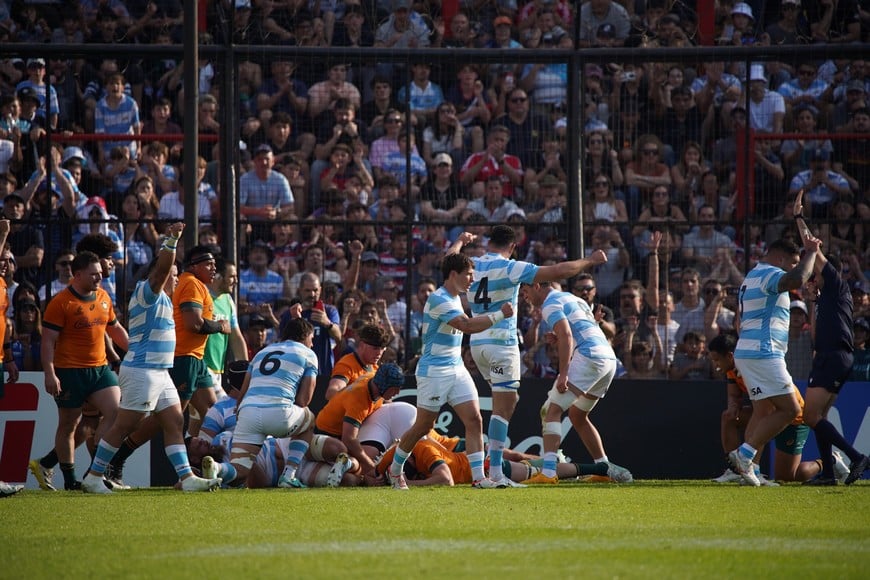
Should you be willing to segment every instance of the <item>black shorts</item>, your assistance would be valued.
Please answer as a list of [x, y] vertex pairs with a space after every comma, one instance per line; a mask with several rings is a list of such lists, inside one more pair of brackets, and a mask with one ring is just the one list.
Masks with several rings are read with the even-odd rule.
[[838, 394], [849, 375], [853, 364], [853, 355], [849, 353], [833, 351], [834, 352], [817, 352], [813, 360], [813, 364], [808, 383], [808, 387], [814, 387], [823, 388], [832, 393]]

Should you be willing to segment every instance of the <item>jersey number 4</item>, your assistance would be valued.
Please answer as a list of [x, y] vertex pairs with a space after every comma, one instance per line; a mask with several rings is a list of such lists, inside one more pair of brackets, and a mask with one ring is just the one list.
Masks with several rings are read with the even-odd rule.
[[492, 302], [488, 295], [488, 277], [483, 277], [479, 282], [474, 297], [474, 303], [477, 304], [482, 305], [484, 310], [489, 310], [490, 303]]

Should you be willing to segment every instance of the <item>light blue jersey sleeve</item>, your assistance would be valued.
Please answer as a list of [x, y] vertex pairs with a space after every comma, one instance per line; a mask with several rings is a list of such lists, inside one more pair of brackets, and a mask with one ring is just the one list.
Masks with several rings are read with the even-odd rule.
[[424, 308], [422, 329], [423, 341], [422, 355], [416, 370], [418, 376], [442, 376], [454, 374], [456, 366], [462, 365], [461, 346], [463, 333], [448, 324], [454, 319], [464, 314], [459, 297], [453, 296], [443, 286], [430, 295]]

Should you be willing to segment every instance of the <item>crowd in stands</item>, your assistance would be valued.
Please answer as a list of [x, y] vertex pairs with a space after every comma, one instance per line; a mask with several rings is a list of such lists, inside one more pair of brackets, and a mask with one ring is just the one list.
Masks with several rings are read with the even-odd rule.
[[[137, 135], [180, 135], [184, 110], [183, 61], [170, 58], [133, 58], [123, 53], [71, 59], [29, 55], [0, 59], [0, 197], [5, 217], [13, 221], [9, 280], [15, 341], [26, 370], [38, 370], [38, 308], [68, 280], [71, 249], [86, 234], [101, 233], [116, 241], [115, 269], [107, 283], [128, 289], [154, 256], [165, 223], [183, 218], [185, 200], [198, 195], [201, 243], [220, 245], [218, 225], [224, 191], [217, 137], [222, 122], [239, 122], [241, 165], [238, 199], [242, 238], [239, 305], [243, 323], [254, 317], [267, 329], [279, 325], [290, 304], [314, 282], [342, 337], [331, 339], [336, 355], [354, 346], [354, 329], [369, 321], [385, 326], [393, 340], [384, 360], [411, 361], [418, 352], [422, 303], [441, 282], [438, 259], [461, 231], [482, 236], [464, 251], [483, 252], [489, 225], [508, 222], [519, 232], [518, 257], [542, 265], [566, 259], [566, 239], [578, 230], [568, 225], [568, 65], [431, 61], [421, 49], [409, 66], [344, 59], [309, 61], [259, 53], [256, 46], [325, 47], [573, 49], [583, 47], [682, 47], [699, 43], [699, 16], [692, 0], [458, 0], [458, 13], [446, 14], [440, 0], [217, 0], [208, 3], [199, 43], [249, 46], [237, 67], [238, 104], [220, 100], [221, 66], [202, 57], [199, 64], [200, 155], [195, 169], [182, 167], [179, 140], [137, 139]], [[819, 44], [819, 59], [790, 62], [633, 62], [586, 64], [582, 72], [582, 208], [587, 253], [603, 248], [610, 259], [589, 276], [566, 282], [566, 289], [606, 307], [614, 345], [629, 377], [712, 378], [703, 345], [734, 322], [735, 290], [771, 241], [797, 234], [790, 212], [795, 193], [805, 189], [804, 211], [827, 250], [847, 264], [859, 318], [868, 314], [870, 255], [864, 223], [870, 220], [870, 60], [837, 58], [836, 45], [870, 40], [870, 13], [865, 2], [854, 0], [715, 1], [715, 43], [725, 46]], [[0, 1], [0, 42], [16, 43], [180, 44], [185, 17], [181, 0]], [[529, 376], [555, 376], [554, 352], [543, 345], [540, 314], [527, 306], [520, 316]], [[742, 185], [743, 130], [755, 134], [750, 159], [754, 198]], [[74, 141], [78, 134], [123, 135], [122, 141]], [[183, 191], [184, 171], [196, 172], [197, 192]], [[65, 136], [47, 147], [47, 130]], [[119, 312], [127, 297], [118, 291]]]

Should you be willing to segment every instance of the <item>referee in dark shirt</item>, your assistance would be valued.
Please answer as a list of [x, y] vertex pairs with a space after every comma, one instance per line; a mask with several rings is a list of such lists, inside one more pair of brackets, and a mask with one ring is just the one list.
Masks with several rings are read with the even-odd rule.
[[[822, 463], [822, 471], [816, 478], [806, 481], [806, 485], [837, 485], [838, 481], [834, 476], [832, 451], [834, 445], [848, 455], [851, 461], [850, 472], [844, 482], [848, 485], [861, 477], [864, 471], [870, 468], [870, 459], [853, 448], [827, 419], [827, 415], [849, 374], [853, 363], [853, 306], [850, 288], [840, 275], [839, 262], [818, 252], [814, 266], [814, 280], [817, 294], [814, 327], [815, 354], [805, 397], [804, 423], [813, 428]], [[802, 213], [803, 190], [797, 196], [794, 205], [795, 220], [802, 237], [809, 231]]]

